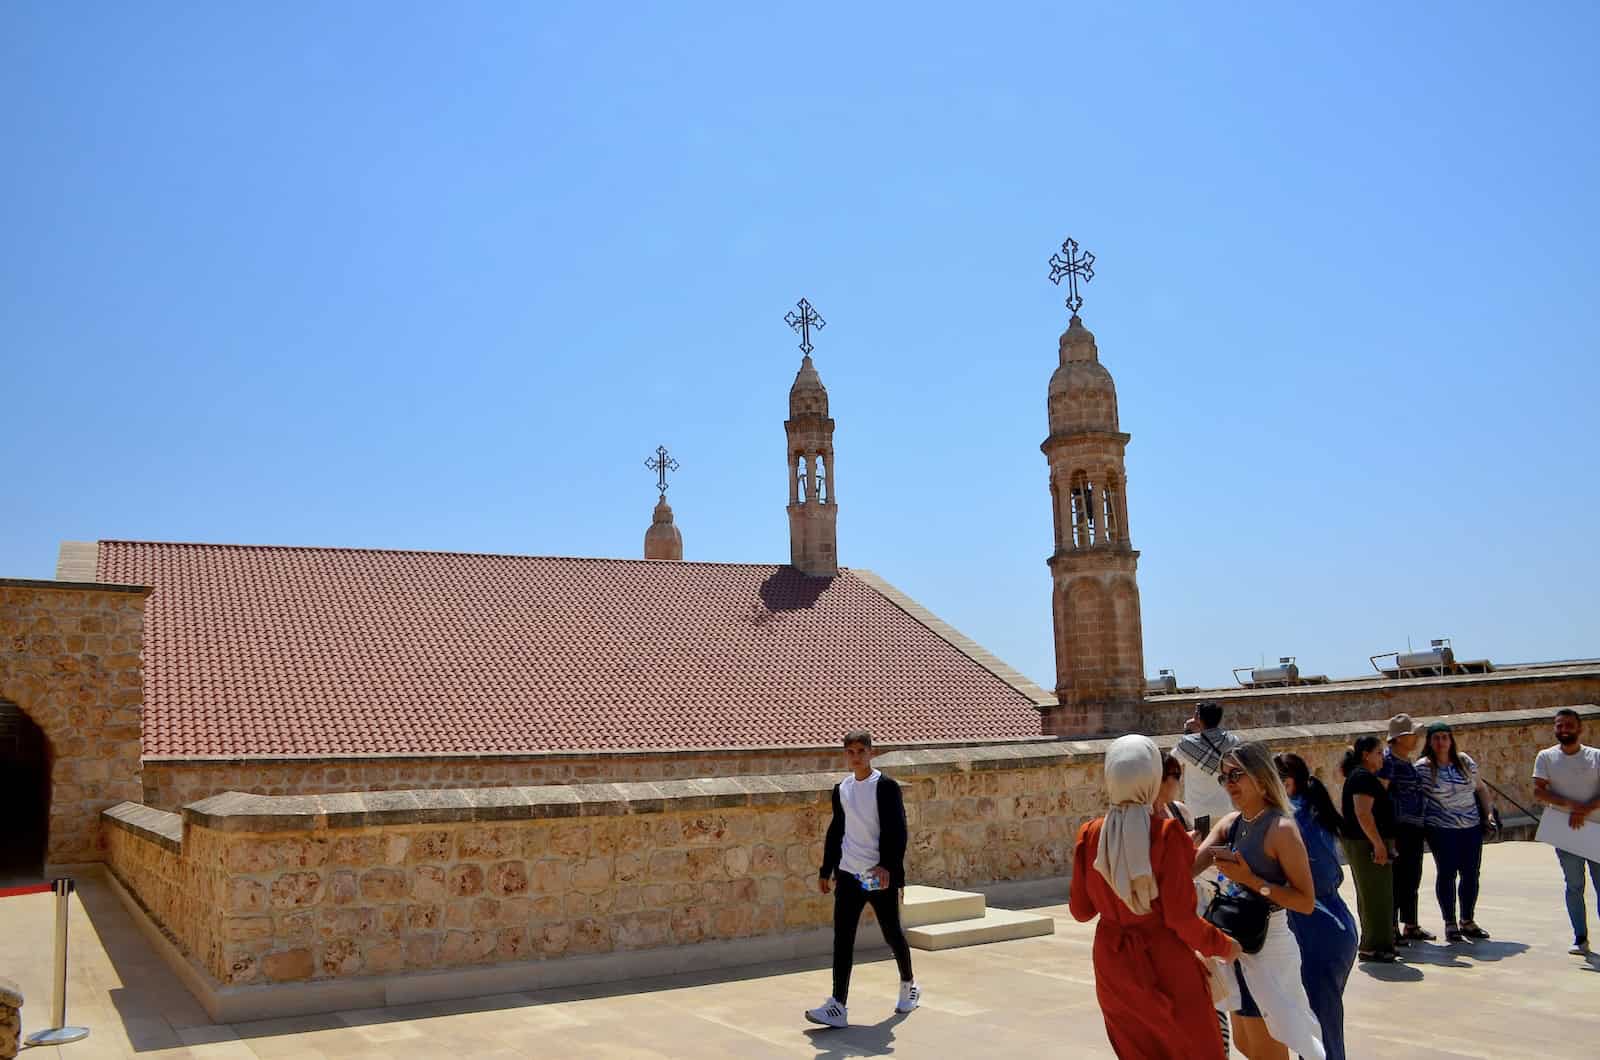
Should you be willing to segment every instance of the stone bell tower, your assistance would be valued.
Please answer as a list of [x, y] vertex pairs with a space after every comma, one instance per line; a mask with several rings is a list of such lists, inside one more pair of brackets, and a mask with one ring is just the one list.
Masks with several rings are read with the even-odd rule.
[[1053, 282], [1069, 279], [1070, 324], [1059, 340], [1059, 364], [1050, 381], [1048, 393], [1049, 436], [1040, 446], [1048, 461], [1054, 530], [1054, 550], [1048, 561], [1052, 575], [1058, 706], [1044, 712], [1045, 733], [1071, 737], [1133, 731], [1145, 688], [1142, 631], [1136, 573], [1138, 552], [1132, 548], [1127, 515], [1124, 451], [1130, 435], [1120, 432], [1115, 384], [1098, 357], [1096, 339], [1076, 314], [1082, 303], [1076, 285], [1093, 277], [1093, 254], [1079, 255], [1077, 242], [1068, 240], [1051, 260]]
[[808, 337], [826, 324], [804, 298], [785, 319], [802, 337], [803, 360], [789, 394], [789, 417], [785, 424], [787, 441], [786, 458], [789, 493], [788, 511], [791, 540], [791, 565], [812, 577], [831, 577], [837, 573], [837, 513], [833, 443], [834, 422], [829, 416], [828, 396], [810, 356], [813, 347]]

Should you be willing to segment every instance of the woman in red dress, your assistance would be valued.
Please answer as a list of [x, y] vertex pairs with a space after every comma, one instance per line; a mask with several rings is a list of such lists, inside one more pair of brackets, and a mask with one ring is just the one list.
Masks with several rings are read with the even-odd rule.
[[1070, 891], [1070, 910], [1081, 923], [1098, 916], [1093, 953], [1096, 989], [1110, 1043], [1119, 1057], [1143, 1060], [1222, 1058], [1224, 1054], [1205, 969], [1196, 952], [1232, 962], [1241, 952], [1234, 941], [1197, 915], [1191, 875], [1196, 846], [1179, 821], [1152, 813], [1163, 775], [1159, 750], [1146, 736], [1128, 735], [1113, 742], [1104, 760], [1110, 808], [1106, 816], [1086, 823], [1079, 832]]

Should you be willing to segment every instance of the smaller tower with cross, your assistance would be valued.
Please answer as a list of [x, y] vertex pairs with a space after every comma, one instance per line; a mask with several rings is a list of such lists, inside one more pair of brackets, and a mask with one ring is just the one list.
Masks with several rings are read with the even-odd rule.
[[1046, 734], [1075, 737], [1125, 733], [1135, 727], [1144, 692], [1142, 629], [1136, 573], [1139, 553], [1131, 545], [1124, 453], [1130, 436], [1120, 430], [1114, 379], [1099, 359], [1096, 340], [1077, 314], [1084, 303], [1079, 285], [1094, 278], [1094, 254], [1081, 252], [1076, 241], [1068, 238], [1049, 260], [1051, 282], [1067, 281], [1070, 322], [1058, 343], [1058, 364], [1050, 380], [1047, 398], [1049, 436], [1040, 446], [1048, 462], [1055, 542], [1048, 564], [1052, 574], [1058, 705], [1045, 711], [1042, 725]]
[[786, 474], [789, 492], [788, 511], [791, 535], [791, 565], [809, 576], [831, 577], [837, 573], [837, 523], [836, 478], [833, 445], [834, 422], [829, 416], [828, 394], [812, 361], [812, 335], [826, 325], [808, 301], [803, 299], [783, 319], [801, 338], [802, 363], [789, 393], [789, 417], [786, 421]]
[[668, 473], [677, 470], [680, 466], [663, 445], [658, 447], [654, 456], [646, 459], [645, 466], [656, 473], [659, 497], [653, 513], [651, 526], [646, 531], [644, 545], [644, 558], [648, 560], [681, 561], [683, 557], [682, 534], [673, 521], [673, 512], [666, 500], [666, 492], [669, 487], [667, 479]]

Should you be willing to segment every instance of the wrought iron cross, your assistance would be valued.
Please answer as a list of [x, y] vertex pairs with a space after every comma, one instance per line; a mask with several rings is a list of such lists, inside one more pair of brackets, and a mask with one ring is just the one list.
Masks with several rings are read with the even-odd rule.
[[677, 461], [670, 456], [664, 446], [658, 446], [655, 457], [646, 459], [645, 466], [649, 469], [657, 472], [658, 482], [658, 489], [663, 499], [668, 488], [667, 476], [669, 471], [676, 471], [680, 466]]
[[791, 311], [784, 318], [786, 323], [803, 338], [799, 347], [805, 355], [809, 355], [814, 348], [810, 341], [809, 333], [812, 328], [820, 330], [825, 327], [825, 323], [806, 299], [802, 298], [797, 304], [799, 312]]
[[1079, 244], [1069, 237], [1061, 246], [1061, 252], [1052, 255], [1049, 260], [1051, 282], [1059, 286], [1063, 277], [1068, 280], [1069, 294], [1064, 303], [1075, 318], [1083, 301], [1078, 289], [1079, 277], [1086, 283], [1093, 279], [1095, 254], [1087, 252], [1079, 255]]

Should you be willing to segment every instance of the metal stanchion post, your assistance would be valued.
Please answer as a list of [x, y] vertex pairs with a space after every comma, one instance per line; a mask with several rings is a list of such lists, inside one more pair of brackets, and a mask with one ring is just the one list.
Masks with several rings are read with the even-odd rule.
[[52, 881], [56, 910], [52, 1025], [51, 1029], [35, 1032], [26, 1039], [28, 1046], [65, 1044], [81, 1040], [89, 1034], [88, 1028], [65, 1026], [69, 897], [75, 888], [72, 878], [62, 877]]

